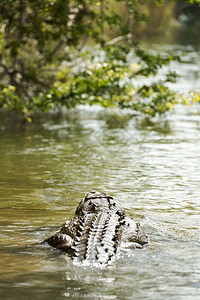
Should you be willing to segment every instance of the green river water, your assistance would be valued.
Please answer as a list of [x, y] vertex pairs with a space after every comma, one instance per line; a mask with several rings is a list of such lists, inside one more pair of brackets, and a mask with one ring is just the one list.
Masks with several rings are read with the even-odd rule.
[[[160, 299], [199, 299], [200, 291], [200, 107], [186, 109], [179, 107], [175, 113], [170, 114], [164, 118], [148, 121], [118, 110], [82, 107], [62, 115], [57, 114], [38, 118], [29, 129], [21, 129], [13, 125], [13, 120], [0, 120], [0, 299], [32, 300], [43, 299]], [[144, 250], [134, 251], [120, 257], [116, 262], [105, 268], [98, 268], [74, 265], [67, 256], [48, 246], [39, 243], [58, 229], [65, 221], [73, 216], [75, 208], [86, 192], [93, 189], [109, 192], [124, 207], [127, 213], [141, 223], [150, 238], [150, 245]], [[183, 64], [174, 63], [173, 67], [181, 74], [176, 86], [176, 90], [187, 91], [193, 88], [200, 88], [200, 53], [190, 48]]]

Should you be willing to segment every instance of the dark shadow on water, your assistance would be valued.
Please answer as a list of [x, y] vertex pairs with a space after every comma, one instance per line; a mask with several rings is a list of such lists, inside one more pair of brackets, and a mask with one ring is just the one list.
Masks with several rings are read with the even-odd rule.
[[171, 133], [170, 125], [165, 116], [152, 119], [147, 117], [143, 117], [135, 114], [133, 112], [120, 110], [110, 109], [102, 109], [99, 111], [94, 108], [94, 110], [81, 109], [77, 108], [78, 109], [72, 109], [68, 111], [62, 112], [54, 112], [43, 114], [36, 114], [32, 117], [32, 121], [30, 124], [24, 120], [22, 116], [16, 113], [0, 113], [0, 132], [6, 131], [14, 133], [15, 132], [34, 132], [40, 130], [41, 133], [47, 131], [52, 132], [52, 134], [56, 133], [58, 130], [62, 130], [69, 134], [72, 131], [82, 131], [84, 127], [83, 124], [85, 122], [95, 121], [99, 122], [99, 126], [107, 130], [126, 129], [132, 121], [138, 130], [152, 130], [160, 133], [167, 134]]
[[153, 131], [163, 134], [170, 134], [172, 131], [172, 129], [168, 120], [164, 118], [156, 119], [157, 120], [152, 120], [148, 118], [144, 118], [142, 119], [138, 119], [136, 122], [136, 127], [138, 130]]
[[70, 110], [66, 112], [52, 112], [43, 114], [41, 113], [34, 114], [32, 117], [32, 122], [28, 123], [21, 114], [20, 114], [16, 112], [0, 112], [0, 131], [4, 130], [9, 131], [15, 131], [17, 132], [31, 129], [32, 130], [37, 129], [43, 126], [44, 123], [55, 124], [62, 124], [63, 122], [67, 122], [71, 123], [76, 124], [78, 123], [80, 119], [80, 115], [79, 110]]
[[134, 117], [134, 115], [132, 113], [128, 112], [118, 111], [119, 112], [113, 111], [102, 111], [104, 112], [100, 112], [98, 116], [98, 120], [100, 120], [104, 121], [106, 125], [106, 129], [123, 129], [127, 127], [129, 123], [129, 121], [133, 119]]

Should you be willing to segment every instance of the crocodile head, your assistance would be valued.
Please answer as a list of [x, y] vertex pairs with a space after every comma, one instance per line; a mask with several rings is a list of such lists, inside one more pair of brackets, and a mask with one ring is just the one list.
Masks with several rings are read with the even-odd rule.
[[125, 214], [124, 210], [114, 201], [112, 196], [110, 196], [105, 192], [101, 193], [95, 190], [92, 191], [88, 193], [87, 193], [83, 199], [79, 204], [75, 212], [78, 215], [82, 213], [93, 213], [102, 211], [107, 212], [111, 211], [117, 213], [121, 215]]

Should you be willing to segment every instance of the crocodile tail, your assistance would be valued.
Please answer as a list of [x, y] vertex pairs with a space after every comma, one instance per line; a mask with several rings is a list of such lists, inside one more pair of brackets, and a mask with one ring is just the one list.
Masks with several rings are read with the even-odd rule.
[[84, 261], [82, 260], [90, 261], [94, 261], [98, 262], [102, 264], [106, 264], [113, 259], [118, 252], [120, 241], [120, 230], [124, 217], [117, 213], [111, 214], [108, 212], [98, 212], [98, 213], [86, 215], [80, 218], [80, 222], [79, 226], [78, 235], [76, 239], [73, 247], [74, 253], [74, 260], [79, 261]]
[[101, 245], [102, 241], [109, 215], [105, 212], [100, 212], [98, 213], [97, 213], [92, 222], [92, 225], [90, 229], [87, 242], [86, 255], [86, 260], [99, 260], [99, 250], [101, 247]]
[[118, 252], [120, 243], [120, 239], [119, 230], [121, 225], [120, 224], [120, 219], [121, 217], [117, 214], [108, 214], [108, 217], [106, 221], [101, 240], [101, 244], [100, 245], [97, 249], [98, 253], [97, 258], [100, 263], [105, 264], [106, 264], [112, 261]]
[[79, 218], [78, 223], [78, 227], [74, 243], [75, 244], [71, 247], [73, 251], [73, 259], [77, 261], [83, 261], [86, 257], [87, 242], [89, 233], [95, 214], [87, 214], [83, 213]]

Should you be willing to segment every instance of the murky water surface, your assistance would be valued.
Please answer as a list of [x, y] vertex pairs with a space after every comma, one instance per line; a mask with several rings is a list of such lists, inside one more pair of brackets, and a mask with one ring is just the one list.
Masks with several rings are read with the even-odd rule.
[[[5, 127], [1, 120], [0, 141], [0, 223], [1, 236], [0, 259], [0, 295], [1, 299], [84, 299], [199, 299], [200, 291], [200, 108], [197, 107], [187, 111], [181, 108], [175, 113], [163, 119], [148, 121], [133, 117], [128, 113], [121, 113], [111, 110], [81, 108], [62, 116], [55, 115], [43, 120], [39, 120], [29, 129], [21, 130]], [[141, 222], [150, 239], [150, 245], [144, 250], [132, 252], [123, 256], [107, 268], [96, 268], [75, 266], [70, 259], [58, 251], [46, 245], [40, 245], [39, 242], [50, 235], [67, 219], [71, 218], [77, 205], [84, 194], [94, 188], [101, 191], [106, 191], [115, 197], [129, 215]], [[191, 50], [183, 65], [175, 65], [181, 75], [176, 88], [188, 90], [196, 87], [199, 80], [200, 54]]]

